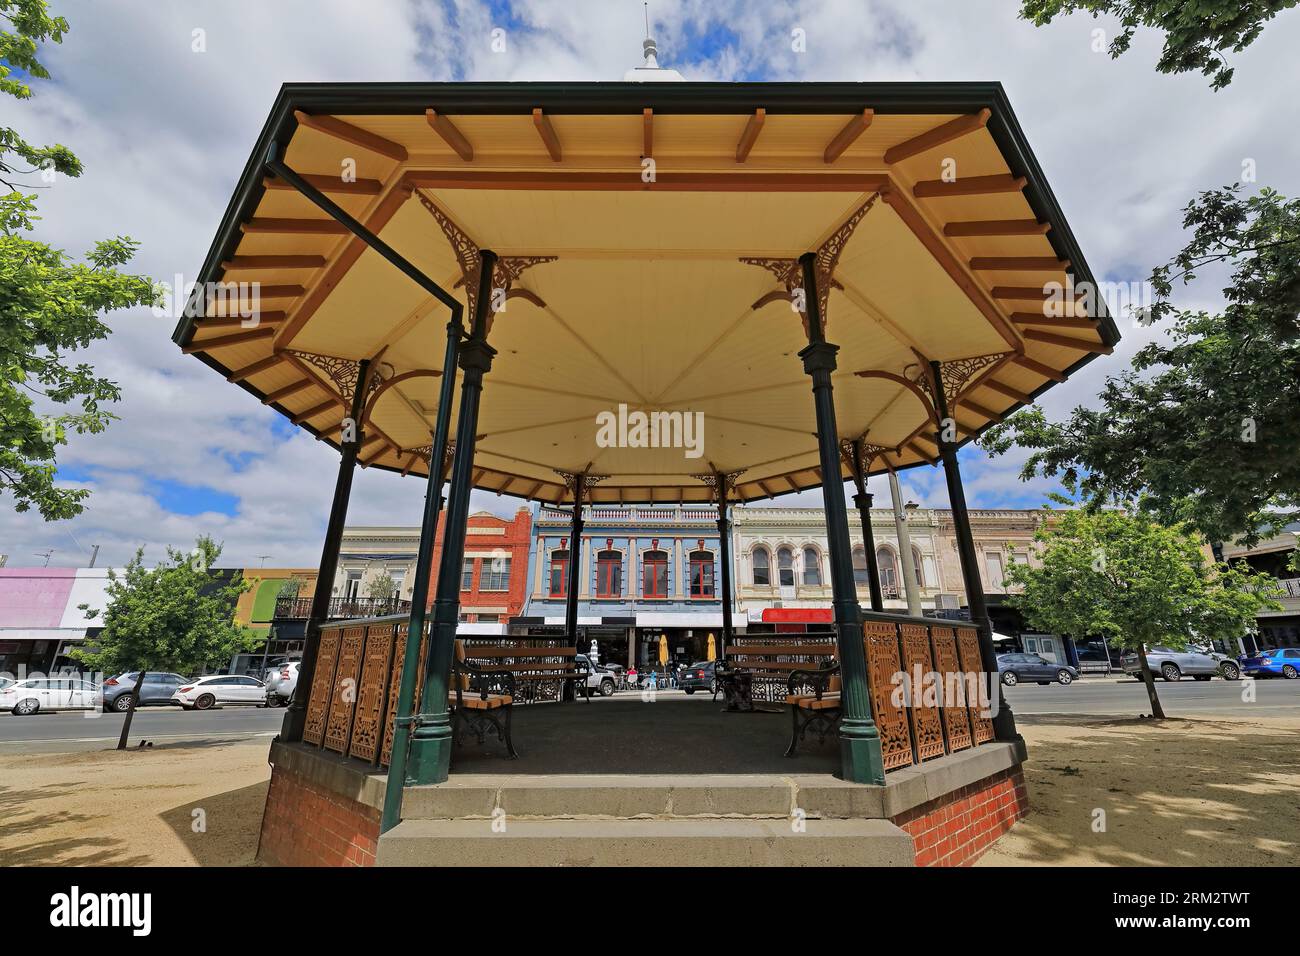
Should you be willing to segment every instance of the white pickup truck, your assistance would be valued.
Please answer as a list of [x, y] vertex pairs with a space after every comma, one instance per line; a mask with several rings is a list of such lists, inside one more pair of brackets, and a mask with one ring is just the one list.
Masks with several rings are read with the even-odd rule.
[[598, 665], [593, 667], [588, 656], [584, 654], [577, 654], [576, 659], [578, 667], [587, 669], [586, 693], [589, 694], [594, 691], [605, 697], [613, 696], [617, 688], [616, 676]]

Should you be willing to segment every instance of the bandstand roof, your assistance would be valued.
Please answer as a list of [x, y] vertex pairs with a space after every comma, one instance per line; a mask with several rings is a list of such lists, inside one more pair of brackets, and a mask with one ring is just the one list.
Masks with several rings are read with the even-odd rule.
[[[198, 282], [259, 282], [262, 322], [246, 329], [212, 296], [199, 317], [182, 319], [173, 336], [179, 345], [319, 438], [337, 445], [358, 359], [373, 359], [384, 381], [372, 395], [360, 459], [365, 466], [426, 475], [448, 310], [261, 164], [272, 141], [283, 146], [284, 161], [444, 288], [464, 301], [463, 264], [478, 246], [513, 264], [506, 308], [495, 315], [488, 341], [498, 352], [484, 385], [474, 477], [478, 488], [557, 503], [570, 497], [559, 471], [608, 475], [589, 491], [593, 502], [708, 501], [701, 472], [735, 473], [735, 499], [753, 500], [820, 485], [813, 401], [797, 354], [808, 340], [789, 299], [792, 260], [816, 250], [831, 280], [825, 311], [826, 338], [840, 347], [834, 395], [841, 439], [864, 439], [873, 472], [933, 462], [937, 456], [925, 403], [913, 382], [926, 359], [943, 361], [957, 424], [966, 440], [1116, 344], [1119, 334], [1100, 303], [1044, 314], [1044, 283], [1094, 280], [999, 84], [514, 83], [510, 84], [308, 84], [283, 87], [218, 230]], [[681, 448], [599, 447], [595, 417], [622, 405], [633, 410], [703, 412], [703, 456], [688, 459]]]

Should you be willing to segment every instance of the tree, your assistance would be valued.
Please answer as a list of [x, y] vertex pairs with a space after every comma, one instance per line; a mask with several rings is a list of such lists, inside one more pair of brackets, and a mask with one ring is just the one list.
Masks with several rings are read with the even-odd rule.
[[1112, 646], [1137, 651], [1154, 718], [1165, 718], [1146, 656], [1146, 647], [1158, 644], [1180, 649], [1190, 643], [1235, 638], [1252, 625], [1257, 610], [1281, 607], [1271, 597], [1282, 592], [1274, 579], [1241, 563], [1234, 566], [1207, 561], [1201, 542], [1184, 526], [1164, 526], [1145, 513], [1082, 509], [1050, 511], [1035, 535], [1041, 561], [1037, 567], [1023, 562], [1010, 564], [1006, 580], [1015, 591], [1007, 601], [1022, 613], [1032, 627], [1078, 640], [1101, 636]]
[[396, 581], [386, 572], [382, 572], [367, 585], [366, 590], [369, 597], [376, 601], [388, 601], [393, 599], [397, 590]]
[[[25, 194], [16, 176], [36, 174], [48, 185], [60, 176], [79, 177], [83, 167], [67, 146], [32, 146], [12, 128], [0, 127], [0, 180], [10, 191], [0, 197], [0, 378], [0, 491], [12, 493], [18, 512], [35, 506], [46, 520], [68, 518], [81, 512], [88, 491], [55, 487], [57, 447], [66, 444], [68, 433], [101, 433], [114, 416], [101, 406], [119, 400], [119, 386], [96, 375], [89, 363], [70, 364], [66, 354], [105, 338], [110, 330], [99, 318], [100, 313], [154, 302], [155, 293], [149, 280], [116, 271], [133, 257], [138, 244], [122, 236], [96, 243], [82, 262], [73, 260], [63, 251], [24, 236], [35, 228], [35, 194]], [[0, 91], [23, 101], [32, 95], [27, 78], [49, 79], [49, 74], [36, 57], [38, 43], [48, 40], [59, 43], [69, 28], [65, 19], [48, 15], [46, 0], [0, 0], [0, 17], [14, 29], [0, 31]], [[32, 168], [17, 169], [19, 159]]]
[[1266, 23], [1282, 11], [1298, 5], [1299, 0], [1110, 0], [1023, 0], [1021, 16], [1039, 26], [1050, 23], [1055, 17], [1081, 11], [1089, 12], [1095, 18], [1103, 14], [1119, 16], [1123, 30], [1109, 43], [1108, 50], [1113, 59], [1128, 51], [1138, 26], [1151, 27], [1165, 32], [1165, 45], [1156, 67], [1160, 72], [1176, 74], [1195, 70], [1212, 79], [1211, 86], [1217, 90], [1230, 84], [1234, 71], [1225, 58], [1225, 51], [1241, 52], [1258, 38]]
[[[1170, 321], [1170, 337], [1140, 349], [1127, 372], [1107, 379], [1097, 408], [1076, 408], [1065, 422], [1050, 422], [1039, 408], [1026, 409], [986, 432], [980, 443], [993, 454], [1007, 453], [1014, 444], [1032, 450], [1021, 473], [1027, 479], [1037, 474], [1058, 477], [1071, 493], [1081, 492], [1094, 503], [1133, 500], [1168, 524], [1185, 520], [1212, 541], [1254, 540], [1300, 517], [1300, 304], [1300, 205], [1267, 188], [1246, 197], [1236, 185], [1202, 194], [1185, 208], [1183, 223], [1192, 236], [1178, 256], [1153, 271], [1150, 322]], [[1222, 312], [1180, 310], [1170, 302], [1174, 284], [1190, 282], [1204, 268], [1224, 265], [1231, 271]]]
[[[259, 641], [233, 620], [237, 598], [252, 585], [242, 579], [222, 580], [209, 572], [222, 549], [210, 537], [200, 536], [191, 554], [168, 547], [167, 560], [152, 568], [145, 568], [141, 548], [120, 573], [109, 569], [107, 591], [109, 602], [103, 613], [104, 626], [93, 648], [74, 649], [69, 655], [92, 669], [108, 674], [139, 670], [117, 749], [125, 749], [137, 700], [147, 671], [196, 674], [208, 667], [221, 665], [237, 653], [250, 650]], [[83, 604], [87, 617], [96, 617], [101, 612]]]

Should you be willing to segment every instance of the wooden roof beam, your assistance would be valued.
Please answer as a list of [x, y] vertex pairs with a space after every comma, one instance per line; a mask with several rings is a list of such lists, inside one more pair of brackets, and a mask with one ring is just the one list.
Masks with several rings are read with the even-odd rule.
[[762, 130], [765, 121], [766, 113], [765, 108], [759, 108], [749, 117], [736, 148], [736, 163], [742, 163], [746, 161]]
[[239, 382], [275, 367], [280, 364], [282, 360], [281, 356], [274, 354], [270, 356], [236, 370], [231, 371], [227, 376], [227, 381], [232, 383]]
[[310, 387], [316, 383], [314, 381], [302, 379], [298, 381], [266, 394], [262, 400], [263, 404], [273, 404], [302, 390]]
[[[322, 192], [369, 196], [378, 195], [382, 190], [382, 183], [378, 180], [368, 179], [346, 180], [337, 175], [300, 174], [302, 179]], [[268, 189], [292, 191], [296, 192], [296, 187], [277, 177], [268, 177], [264, 182], [264, 187]]]
[[304, 422], [339, 406], [339, 401], [336, 397], [332, 397], [328, 400], [323, 402], [318, 405], [303, 411], [294, 415], [291, 420], [294, 425], [300, 425]]
[[233, 345], [244, 344], [274, 335], [275, 330], [269, 326], [256, 328], [232, 334], [210, 338], [200, 341], [191, 340], [189, 344], [182, 347], [183, 354], [190, 354]]
[[1061, 259], [1051, 256], [1045, 257], [975, 257], [970, 260], [970, 268], [975, 271], [1047, 271], [1054, 272], [1067, 270], [1070, 265], [1069, 259]]
[[324, 235], [337, 236], [346, 234], [346, 227], [332, 219], [320, 218], [290, 218], [256, 217], [241, 224], [240, 229], [246, 234], [311, 235]]
[[861, 114], [854, 117], [842, 128], [826, 147], [824, 153], [824, 162], [827, 164], [834, 163], [871, 124], [874, 117], [874, 111], [868, 108], [863, 110]]
[[1011, 320], [1018, 325], [1038, 326], [1091, 331], [1097, 328], [1096, 320], [1084, 317], [1049, 316], [1030, 312], [1016, 312], [1011, 314]]
[[956, 221], [945, 224], [943, 231], [945, 236], [952, 237], [1005, 236], [1024, 235], [1043, 235], [1050, 231], [1052, 224], [1032, 219], [1021, 220], [986, 220]]
[[1027, 183], [1027, 179], [1021, 176], [1003, 175], [961, 177], [953, 181], [931, 180], [917, 182], [913, 188], [913, 195], [917, 198], [935, 198], [1017, 192], [1023, 189]]
[[958, 117], [952, 120], [890, 148], [884, 154], [884, 161], [891, 165], [947, 143], [985, 127], [991, 115], [989, 108], [982, 108], [976, 113]]
[[282, 311], [267, 311], [251, 316], [232, 315], [228, 316], [211, 316], [197, 320], [198, 328], [254, 328], [260, 325], [274, 326], [284, 321], [286, 313]]
[[1066, 377], [1064, 373], [1029, 357], [1025, 355], [1017, 355], [1012, 357], [1012, 362], [1058, 383], [1066, 381]]
[[405, 162], [408, 158], [407, 150], [397, 143], [329, 115], [311, 115], [295, 109], [294, 115], [300, 125], [317, 131], [399, 162]]
[[314, 269], [323, 266], [326, 260], [323, 256], [315, 255], [235, 255], [221, 263], [224, 270], [241, 269], [248, 270], [273, 269]]
[[1032, 396], [995, 380], [985, 379], [980, 382], [979, 386], [991, 389], [1022, 404], [1029, 404], [1033, 402]]
[[470, 143], [448, 117], [439, 114], [433, 109], [426, 109], [425, 113], [428, 124], [457, 154], [463, 160], [471, 162], [474, 158], [474, 150]]
[[1098, 342], [1092, 342], [1041, 330], [1032, 328], [1024, 330], [1023, 334], [1026, 339], [1097, 354], [1112, 354], [1114, 347]]
[[533, 122], [545, 147], [553, 162], [562, 162], [562, 150], [560, 142], [549, 117], [545, 114], [541, 108], [534, 108], [532, 112]]
[[1003, 417], [1002, 413], [987, 408], [967, 398], [961, 398], [959, 403], [974, 412], [992, 421], [1001, 421]]

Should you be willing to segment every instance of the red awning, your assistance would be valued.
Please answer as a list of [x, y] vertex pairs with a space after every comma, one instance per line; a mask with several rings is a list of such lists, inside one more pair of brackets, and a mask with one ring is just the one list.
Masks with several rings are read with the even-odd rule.
[[833, 623], [833, 610], [829, 608], [765, 608], [762, 612], [762, 622], [781, 623], [828, 624]]

